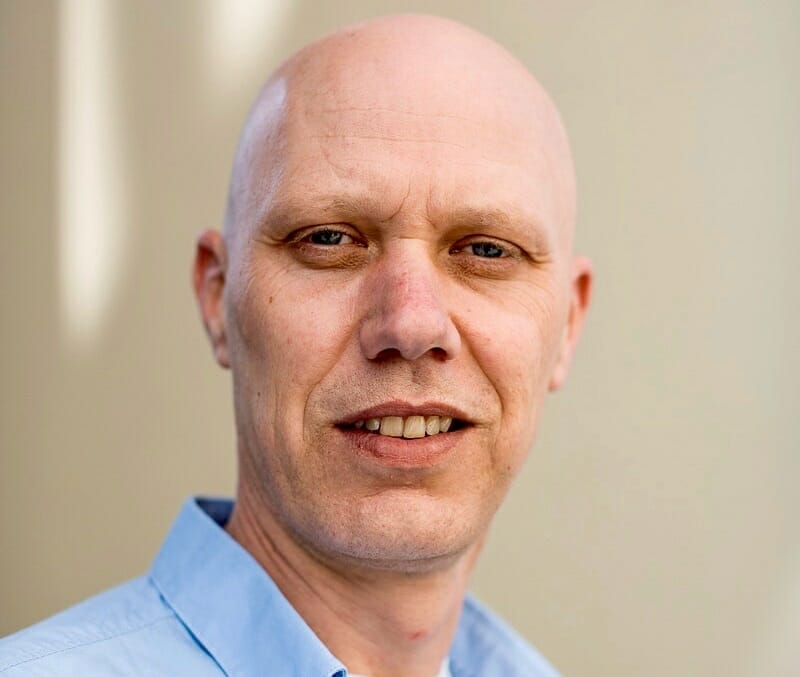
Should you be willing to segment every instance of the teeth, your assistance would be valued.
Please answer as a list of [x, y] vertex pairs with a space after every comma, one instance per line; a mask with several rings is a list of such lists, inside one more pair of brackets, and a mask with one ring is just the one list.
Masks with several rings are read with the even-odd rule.
[[415, 415], [407, 417], [389, 416], [378, 418], [372, 418], [358, 421], [353, 425], [357, 429], [362, 429], [393, 437], [402, 437], [408, 439], [415, 439], [430, 436], [449, 431], [453, 421], [452, 417], [446, 416], [430, 416]]
[[424, 437], [426, 432], [425, 425], [425, 417], [417, 415], [407, 417], [403, 429], [403, 438], [420, 438]]
[[428, 416], [425, 420], [425, 431], [427, 435], [434, 435], [440, 432], [440, 416]]
[[381, 419], [380, 430], [381, 435], [396, 437], [403, 437], [403, 418], [398, 416], [386, 416]]

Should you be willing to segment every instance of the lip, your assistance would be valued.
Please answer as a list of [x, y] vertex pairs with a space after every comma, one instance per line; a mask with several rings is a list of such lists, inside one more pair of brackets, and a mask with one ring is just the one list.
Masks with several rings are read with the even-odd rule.
[[344, 437], [347, 443], [356, 454], [390, 468], [401, 469], [422, 469], [435, 467], [454, 456], [458, 446], [473, 427], [467, 427], [454, 431], [420, 438], [409, 439], [386, 436], [353, 428], [337, 428], [338, 433]]
[[338, 421], [337, 425], [350, 426], [361, 420], [372, 418], [382, 418], [388, 416], [398, 416], [405, 417], [417, 415], [430, 416], [448, 416], [467, 424], [474, 423], [467, 414], [456, 407], [442, 402], [430, 401], [418, 404], [414, 404], [401, 400], [390, 401], [346, 415], [342, 420]]

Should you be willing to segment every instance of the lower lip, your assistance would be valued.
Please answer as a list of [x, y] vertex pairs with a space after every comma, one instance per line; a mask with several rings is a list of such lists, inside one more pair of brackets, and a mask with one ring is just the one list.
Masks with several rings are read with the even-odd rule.
[[393, 437], [351, 428], [338, 429], [358, 454], [375, 459], [387, 466], [395, 468], [430, 468], [442, 462], [452, 454], [469, 428], [463, 428], [456, 431], [412, 439]]

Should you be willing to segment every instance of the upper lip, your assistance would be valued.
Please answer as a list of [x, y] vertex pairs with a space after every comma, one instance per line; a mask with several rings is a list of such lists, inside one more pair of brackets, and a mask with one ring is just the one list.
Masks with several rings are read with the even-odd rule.
[[405, 417], [417, 415], [426, 416], [447, 416], [465, 423], [471, 422], [468, 415], [460, 409], [449, 404], [437, 401], [431, 401], [415, 404], [400, 400], [396, 400], [382, 403], [359, 411], [348, 414], [338, 422], [342, 425], [351, 425], [359, 421], [374, 418], [382, 418], [388, 416], [396, 416]]

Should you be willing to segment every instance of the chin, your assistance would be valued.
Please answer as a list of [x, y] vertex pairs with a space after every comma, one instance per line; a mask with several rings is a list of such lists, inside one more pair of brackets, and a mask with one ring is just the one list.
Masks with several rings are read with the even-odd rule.
[[337, 515], [328, 512], [326, 524], [317, 524], [313, 531], [314, 537], [302, 539], [326, 560], [343, 561], [361, 568], [412, 573], [424, 573], [448, 568], [483, 540], [489, 520], [476, 505], [462, 506], [426, 495], [420, 496], [396, 490], [362, 499], [361, 504], [351, 503], [346, 513]]

